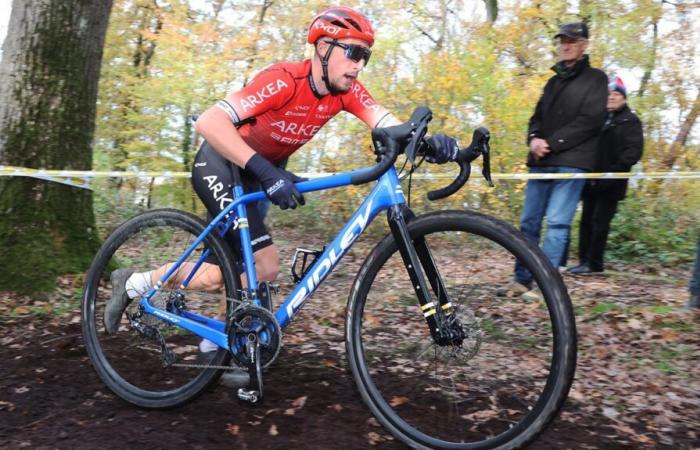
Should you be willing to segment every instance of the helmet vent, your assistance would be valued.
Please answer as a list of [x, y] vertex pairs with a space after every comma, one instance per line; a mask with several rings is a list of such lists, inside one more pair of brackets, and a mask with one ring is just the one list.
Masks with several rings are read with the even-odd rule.
[[356, 29], [361, 32], [363, 31], [359, 24], [357, 22], [350, 18], [346, 18], [346, 21]]
[[338, 20], [333, 20], [331, 23], [341, 28], [347, 29], [347, 26], [340, 21]]

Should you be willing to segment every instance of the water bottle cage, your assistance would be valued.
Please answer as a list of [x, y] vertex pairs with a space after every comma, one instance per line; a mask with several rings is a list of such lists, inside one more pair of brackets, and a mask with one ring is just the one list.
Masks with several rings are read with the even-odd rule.
[[[301, 248], [297, 248], [293, 257], [291, 271], [294, 282], [299, 283], [315, 263], [325, 250], [325, 246], [322, 250], [313, 250]], [[301, 264], [300, 270], [297, 270], [297, 265]], [[314, 258], [309, 262], [309, 256]], [[298, 258], [301, 253], [302, 258]]]

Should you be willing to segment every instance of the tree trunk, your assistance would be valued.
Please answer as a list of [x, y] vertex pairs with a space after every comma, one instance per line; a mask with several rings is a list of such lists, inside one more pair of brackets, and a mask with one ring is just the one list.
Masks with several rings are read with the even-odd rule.
[[[247, 68], [246, 73], [248, 73], [253, 66], [255, 60], [258, 56], [259, 50], [258, 45], [258, 41], [261, 35], [263, 26], [265, 21], [265, 17], [269, 8], [271, 8], [275, 0], [263, 0], [260, 6], [260, 10], [256, 27], [253, 33], [254, 33], [255, 38], [253, 42], [251, 50], [251, 54], [247, 61]], [[248, 82], [248, 78], [249, 74], [247, 74], [244, 79], [243, 83], [245, 86]]]
[[698, 118], [700, 115], [700, 86], [698, 86], [698, 93], [689, 112], [681, 125], [679, 132], [673, 142], [669, 147], [663, 160], [663, 167], [666, 169], [672, 169], [676, 161], [680, 156], [686, 144], [691, 131]]
[[499, 9], [497, 0], [484, 0], [486, 6], [487, 12], [487, 19], [490, 24], [493, 24], [496, 20], [498, 16]]
[[658, 18], [655, 17], [652, 22], [652, 47], [647, 61], [644, 66], [644, 71], [637, 97], [641, 98], [645, 95], [648, 85], [651, 79], [651, 76], [656, 64], [656, 58], [658, 46]]
[[[90, 170], [92, 166], [92, 141], [94, 132], [97, 91], [103, 47], [112, 0], [14, 0], [7, 37], [3, 47], [3, 60], [0, 66], [0, 164], [34, 168]], [[43, 291], [53, 289], [56, 274], [85, 271], [99, 244], [93, 212], [91, 191], [29, 178], [15, 177], [0, 179], [0, 268], [0, 290], [13, 290], [21, 292]]]

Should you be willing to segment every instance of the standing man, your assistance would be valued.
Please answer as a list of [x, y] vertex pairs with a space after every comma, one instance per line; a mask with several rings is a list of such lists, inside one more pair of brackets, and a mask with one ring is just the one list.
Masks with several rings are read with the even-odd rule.
[[696, 311], [700, 311], [700, 299], [699, 301], [700, 293], [700, 238], [699, 238], [696, 245], [696, 255], [694, 264], [694, 268], [689, 286], [690, 295], [689, 300], [687, 307], [688, 310]]
[[[551, 68], [556, 73], [547, 82], [529, 124], [527, 141], [529, 146], [528, 164], [530, 173], [579, 173], [595, 170], [598, 136], [606, 118], [607, 76], [602, 71], [591, 67], [586, 52], [589, 35], [587, 26], [583, 23], [562, 23], [555, 37], [560, 61]], [[542, 249], [554, 267], [558, 266], [566, 250], [570, 227], [585, 181], [581, 179], [560, 179], [556, 180], [529, 180], [526, 187], [524, 204], [521, 219], [521, 231], [533, 242], [539, 245], [543, 218], [547, 217], [547, 228]], [[539, 294], [532, 290], [532, 274], [517, 260], [513, 281], [497, 290], [497, 296], [522, 297], [532, 300], [539, 298]]]
[[[583, 211], [580, 226], [579, 251], [579, 265], [568, 270], [573, 274], [585, 274], [604, 272], [604, 254], [611, 222], [616, 212], [618, 202], [625, 198], [628, 184], [627, 179], [588, 180], [583, 191]], [[597, 170], [604, 172], [628, 172], [641, 158], [643, 150], [643, 135], [642, 124], [638, 118], [626, 104], [626, 89], [620, 77], [614, 76], [610, 78], [608, 87], [609, 91], [607, 105], [608, 117], [601, 133], [598, 159], [599, 163]]]

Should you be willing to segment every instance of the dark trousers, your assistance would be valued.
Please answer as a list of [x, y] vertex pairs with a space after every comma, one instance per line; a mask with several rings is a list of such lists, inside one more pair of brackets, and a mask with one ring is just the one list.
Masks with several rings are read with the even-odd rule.
[[583, 209], [580, 226], [579, 243], [579, 256], [580, 264], [586, 264], [593, 270], [604, 270], [604, 254], [610, 228], [610, 224], [616, 212], [619, 200], [610, 198], [604, 195], [592, 195], [590, 194], [583, 197]]
[[691, 295], [700, 295], [700, 237], [697, 242], [696, 255], [694, 264], [694, 268], [691, 279], [689, 287]]

